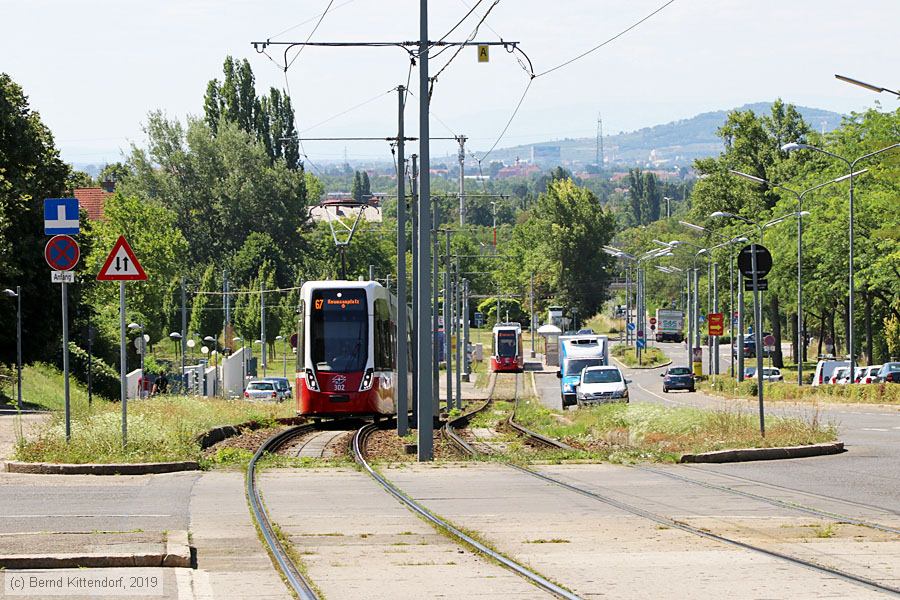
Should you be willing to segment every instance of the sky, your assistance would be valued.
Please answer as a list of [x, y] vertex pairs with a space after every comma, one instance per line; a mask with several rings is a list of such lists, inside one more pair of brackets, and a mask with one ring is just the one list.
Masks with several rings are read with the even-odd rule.
[[[497, 142], [499, 147], [573, 137], [594, 137], [598, 113], [608, 135], [779, 97], [795, 104], [848, 113], [876, 105], [891, 111], [900, 105], [896, 98], [840, 82], [833, 77], [836, 72], [893, 89], [900, 87], [895, 66], [900, 49], [900, 3], [895, 0], [676, 0], [654, 16], [597, 51], [565, 67], [534, 79], [505, 135], [497, 141], [530, 79], [513, 55], [492, 46], [489, 63], [478, 63], [475, 48], [464, 48], [435, 84], [431, 104], [431, 137], [469, 136], [467, 150], [484, 152]], [[418, 94], [418, 68], [411, 72], [408, 54], [399, 48], [306, 48], [285, 72], [274, 63], [282, 61], [281, 49], [270, 47], [272, 59], [253, 50], [253, 41], [304, 41], [310, 34], [329, 0], [0, 0], [0, 69], [18, 82], [54, 135], [64, 160], [79, 164], [119, 161], [132, 144], [144, 144], [142, 125], [149, 111], [160, 109], [171, 117], [200, 116], [207, 81], [220, 76], [225, 55], [249, 59], [260, 91], [289, 86], [297, 115], [297, 128], [304, 137], [385, 137], [397, 134], [397, 96], [391, 90], [409, 79], [413, 94]], [[479, 41], [516, 41], [540, 73], [609, 39], [664, 5], [665, 0], [481, 0], [471, 17], [446, 39], [465, 40], [488, 8], [494, 5], [475, 38]], [[334, 0], [311, 41], [403, 41], [419, 39], [418, 0]], [[303, 147], [311, 163], [340, 160], [367, 161], [391, 158], [386, 142], [306, 142]], [[429, 38], [441, 38], [479, 0], [432, 0], [429, 4]], [[408, 98], [406, 135], [418, 135], [418, 96]], [[455, 143], [434, 141], [432, 157], [454, 150]], [[432, 76], [452, 53], [452, 49], [429, 62]]]

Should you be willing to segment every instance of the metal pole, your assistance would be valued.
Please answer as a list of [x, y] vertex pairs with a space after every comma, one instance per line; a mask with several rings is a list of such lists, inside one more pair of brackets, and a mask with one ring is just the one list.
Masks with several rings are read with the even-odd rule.
[[[265, 282], [261, 277], [260, 286], [260, 305], [261, 327], [261, 356], [263, 373], [263, 377], [266, 377], [267, 363], [266, 332], [265, 321]], [[218, 377], [218, 370], [217, 372], [217, 379]]]
[[469, 309], [469, 283], [468, 279], [463, 279], [463, 320], [464, 342], [463, 346], [464, 358], [464, 380], [469, 382], [470, 378], [471, 369], [469, 349], [470, 338]]
[[185, 360], [187, 337], [187, 323], [186, 302], [185, 281], [184, 277], [181, 277], [181, 371], [182, 391], [183, 395], [187, 393], [187, 378], [185, 372]]
[[70, 412], [70, 396], [69, 373], [69, 357], [68, 344], [69, 340], [68, 331], [68, 313], [67, 290], [67, 285], [64, 281], [61, 285], [62, 330], [63, 328], [63, 360], [64, 382], [65, 420], [66, 442], [70, 440], [71, 433]]
[[466, 214], [466, 209], [464, 185], [464, 171], [465, 153], [464, 146], [467, 138], [461, 135], [457, 137], [459, 144], [458, 158], [459, 164], [459, 217], [461, 226], [465, 226]]
[[[713, 353], [713, 360], [714, 370], [711, 365], [711, 373], [714, 372], [717, 376], [719, 373], [719, 336], [714, 336], [710, 342]], [[713, 263], [713, 284], [713, 313], [718, 313], [719, 310], [717, 284], [718, 272], [717, 263]]]
[[855, 359], [856, 357], [854, 345], [854, 237], [854, 195], [853, 172], [853, 163], [850, 164], [849, 188], [849, 300], [848, 323], [848, 341], [850, 372], [850, 383], [855, 382]]
[[125, 282], [120, 280], [119, 285], [120, 348], [120, 399], [122, 410], [122, 440], [123, 448], [127, 446], [127, 383], [126, 332], [125, 295]]
[[757, 372], [756, 370], [759, 410], [760, 430], [761, 436], [765, 437], [764, 404], [764, 395], [763, 358], [761, 332], [762, 327], [761, 318], [761, 308], [759, 300], [758, 278], [757, 267], [757, 247], [755, 243], [751, 246], [753, 292], [755, 327], [754, 337], [755, 337]]
[[647, 338], [639, 336], [644, 335], [641, 325], [642, 321], [643, 299], [643, 272], [639, 262], [636, 274], [637, 278], [637, 295], [636, 302], [637, 306], [636, 317], [636, 327], [638, 331], [638, 336], [636, 339], [636, 355], [640, 366], [641, 362], [642, 350], [641, 346], [642, 340]]
[[397, 202], [397, 350], [397, 435], [401, 437], [408, 434], [408, 337], [406, 251], [406, 204], [405, 181], [404, 107], [405, 88], [401, 85], [398, 89], [398, 121]]
[[[420, 291], [419, 302], [419, 318], [430, 313], [428, 287], [430, 279], [427, 266], [431, 243], [430, 220], [431, 197], [430, 192], [429, 104], [429, 80], [428, 67], [429, 61], [427, 5], [429, 0], [420, 0], [419, 84], [419, 129], [421, 166], [419, 216], [419, 248], [417, 270], [417, 280]], [[420, 396], [419, 400], [417, 457], [419, 461], [433, 461], [433, 409], [430, 376], [432, 372], [433, 343], [429, 343], [432, 338], [427, 327], [421, 327], [417, 322], [418, 332], [418, 389]]]
[[282, 341], [283, 343], [283, 377], [286, 378], [286, 355], [287, 339], [283, 337]]
[[421, 281], [418, 270], [419, 260], [419, 209], [418, 194], [417, 155], [412, 153], [410, 166], [411, 184], [411, 196], [410, 209], [412, 236], [412, 266], [411, 270], [412, 294], [412, 320], [413, 328], [411, 337], [412, 397], [411, 407], [412, 411], [412, 423], [418, 423], [419, 390], [418, 385], [419, 331], [422, 327], [420, 320], [419, 306], [421, 291]]
[[369, 275], [368, 280], [370, 281], [374, 281], [375, 279], [375, 268], [373, 264], [370, 264], [369, 267], [369, 272], [368, 270]]
[[452, 330], [456, 332], [455, 342], [456, 404], [456, 408], [461, 410], [462, 406], [462, 396], [461, 391], [462, 371], [460, 318], [461, 308], [460, 277], [460, 268], [459, 259], [457, 258], [454, 276], [454, 284], [453, 323]]
[[453, 404], [453, 387], [451, 363], [451, 358], [452, 350], [451, 346], [453, 315], [453, 304], [451, 262], [451, 232], [448, 228], [445, 232], [446, 242], [445, 263], [444, 284], [443, 305], [445, 361], [446, 368], [445, 372], [446, 384], [446, 409], [448, 413], [452, 410]]
[[692, 287], [692, 269], [687, 269], [686, 292], [686, 296], [685, 309], [684, 313], [688, 324], [687, 345], [688, 363], [690, 364], [691, 371], [693, 372], [692, 358], [693, 336], [693, 315], [691, 291]]
[[20, 412], [22, 409], [22, 331], [21, 322], [22, 318], [21, 311], [21, 286], [16, 286], [17, 300], [17, 407]]
[[626, 263], [625, 272], [625, 289], [626, 327], [625, 326], [626, 332], [625, 337], [627, 346], [631, 342], [631, 333], [628, 326], [631, 322], [631, 307], [630, 272], [631, 272]]
[[140, 339], [140, 345], [141, 349], [140, 356], [140, 369], [141, 377], [140, 375], [139, 398], [144, 399], [144, 389], [146, 386], [146, 377], [144, 367], [144, 360], [147, 346], [144, 337], [144, 327], [142, 324], [139, 331]]
[[737, 372], [736, 377], [738, 381], [743, 381], [744, 377], [744, 293], [745, 281], [743, 275], [739, 278], [738, 285], [738, 298], [737, 302], [738, 312], [738, 329], [737, 338], [734, 344], [737, 356]]
[[730, 280], [730, 291], [728, 316], [730, 339], [730, 373], [732, 377], [735, 377], [734, 368], [734, 350], [735, 346], [734, 323], [734, 275], [733, 254], [733, 250], [729, 245], [728, 249], [730, 254], [729, 258], [730, 262], [729, 274]]
[[432, 336], [431, 340], [432, 356], [432, 389], [433, 415], [439, 415], [440, 407], [439, 378], [439, 363], [440, 347], [437, 337], [439, 326], [438, 300], [440, 287], [439, 264], [439, 237], [437, 227], [438, 219], [436, 202], [432, 214], [432, 230], [433, 248], [431, 257], [433, 270], [431, 314], [432, 320]]
[[802, 217], [801, 213], [803, 195], [798, 195], [797, 236], [797, 319], [796, 323], [797, 347], [797, 368], [798, 386], [803, 386], [803, 365], [805, 345], [805, 336], [803, 330], [802, 291]]
[[529, 328], [531, 340], [531, 357], [534, 358], [536, 354], [535, 349], [535, 324], [534, 301], [534, 277], [532, 272], [530, 275], [530, 326]]

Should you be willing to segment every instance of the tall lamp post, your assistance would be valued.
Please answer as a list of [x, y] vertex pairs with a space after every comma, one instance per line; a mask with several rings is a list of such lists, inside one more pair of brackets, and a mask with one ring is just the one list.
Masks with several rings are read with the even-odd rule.
[[[182, 336], [180, 332], [171, 332], [168, 337], [172, 340], [175, 346], [175, 358], [178, 359], [178, 352], [181, 345]], [[184, 386], [183, 372], [184, 372], [182, 368], [182, 377], [179, 377], [179, 382], [180, 380]], [[184, 358], [183, 352], [181, 358], [183, 363]]]
[[854, 170], [858, 162], [899, 147], [900, 143], [896, 143], [876, 151], [865, 154], [852, 160], [818, 147], [802, 143], [792, 142], [782, 146], [782, 151], [789, 152], [803, 149], [816, 151], [844, 162], [848, 167], [849, 193], [849, 266], [848, 288], [849, 292], [848, 323], [848, 341], [850, 372], [850, 381], [855, 382], [855, 360], [853, 315], [854, 311], [854, 191], [853, 178], [855, 174]]
[[282, 341], [283, 357], [283, 378], [286, 378], [286, 370], [287, 342], [287, 338], [281, 335], [277, 335], [275, 339], [277, 341]]
[[140, 342], [139, 346], [140, 360], [140, 369], [141, 373], [139, 383], [138, 397], [143, 399], [144, 395], [144, 390], [146, 383], [146, 375], [144, 371], [144, 355], [146, 351], [146, 340], [144, 336], [144, 325], [132, 322], [128, 325], [128, 329], [134, 331], [138, 331]]
[[[780, 184], [773, 183], [767, 180], [740, 171], [729, 169], [731, 173], [759, 184], [781, 189], [794, 194], [797, 198], [798, 203], [797, 238], [797, 322], [796, 326], [797, 340], [797, 369], [798, 385], [802, 386], [802, 379], [803, 363], [806, 353], [802, 304], [802, 216], [809, 214], [802, 210], [804, 196], [808, 193], [826, 186], [846, 180], [850, 178], [850, 174], [822, 183], [799, 192]], [[859, 175], [868, 170], [864, 169], [852, 174]]]
[[17, 286], [15, 291], [7, 288], [3, 290], [5, 296], [17, 298], [16, 324], [17, 356], [17, 410], [22, 411], [22, 344], [21, 321], [21, 286]]

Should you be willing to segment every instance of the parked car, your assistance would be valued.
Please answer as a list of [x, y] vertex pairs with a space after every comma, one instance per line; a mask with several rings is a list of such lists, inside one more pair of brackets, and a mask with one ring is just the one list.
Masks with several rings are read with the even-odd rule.
[[830, 384], [834, 370], [842, 366], [849, 366], [849, 361], [833, 360], [818, 360], [812, 382], [812, 386], [825, 385]]
[[877, 376], [879, 383], [900, 383], [900, 362], [891, 362], [883, 364]]
[[[743, 344], [740, 343], [741, 338], [738, 338], [731, 354], [737, 359], [738, 346], [741, 346], [743, 350], [743, 354], [745, 358], [756, 358], [756, 353], [755, 334], [745, 334], [743, 337]], [[770, 353], [764, 349], [763, 354], [764, 358], [769, 357]], [[762, 333], [762, 339], [771, 334], [767, 333]]]
[[576, 385], [576, 401], [579, 406], [590, 404], [612, 402], [628, 402], [628, 389], [627, 385], [629, 381], [625, 379], [617, 366], [594, 366], [585, 368], [581, 373], [579, 380]]
[[836, 368], [833, 372], [830, 380], [830, 384], [835, 385], [845, 385], [849, 383], [850, 375], [850, 366], [841, 366]]
[[594, 333], [593, 329], [591, 328], [582, 328], [584, 329], [579, 329], [576, 334], [577, 335], [582, 335], [586, 334], [589, 335], [593, 335]]
[[743, 378], [745, 379], [754, 378], [755, 376], [756, 371], [756, 367], [745, 367], [744, 370]]
[[690, 367], [684, 366], [674, 366], [669, 368], [660, 376], [664, 378], [663, 385], [663, 392], [667, 394], [670, 390], [679, 389], [686, 390], [690, 392], [695, 392], [695, 381], [693, 373]]
[[[779, 369], [774, 367], [763, 367], [763, 377], [764, 381], [771, 382], [783, 381], [783, 377]], [[756, 373], [754, 368], [754, 372], [748, 377], [751, 378], [756, 379], [757, 377]]]
[[276, 387], [275, 382], [266, 380], [251, 380], [247, 385], [244, 394], [244, 399], [266, 399], [280, 401], [284, 399], [284, 395]]
[[271, 381], [275, 383], [276, 389], [282, 393], [282, 399], [292, 399], [292, 389], [289, 379], [282, 377], [264, 377], [263, 381]]
[[878, 373], [883, 365], [871, 365], [866, 367], [859, 367], [857, 372], [856, 384], [867, 384], [876, 383], [878, 379]]

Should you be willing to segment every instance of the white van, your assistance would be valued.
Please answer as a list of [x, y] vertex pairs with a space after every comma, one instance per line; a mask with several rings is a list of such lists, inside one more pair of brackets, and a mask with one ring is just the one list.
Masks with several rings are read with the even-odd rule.
[[818, 360], [812, 382], [812, 386], [828, 385], [835, 370], [840, 367], [849, 367], [849, 361], [833, 360]]

